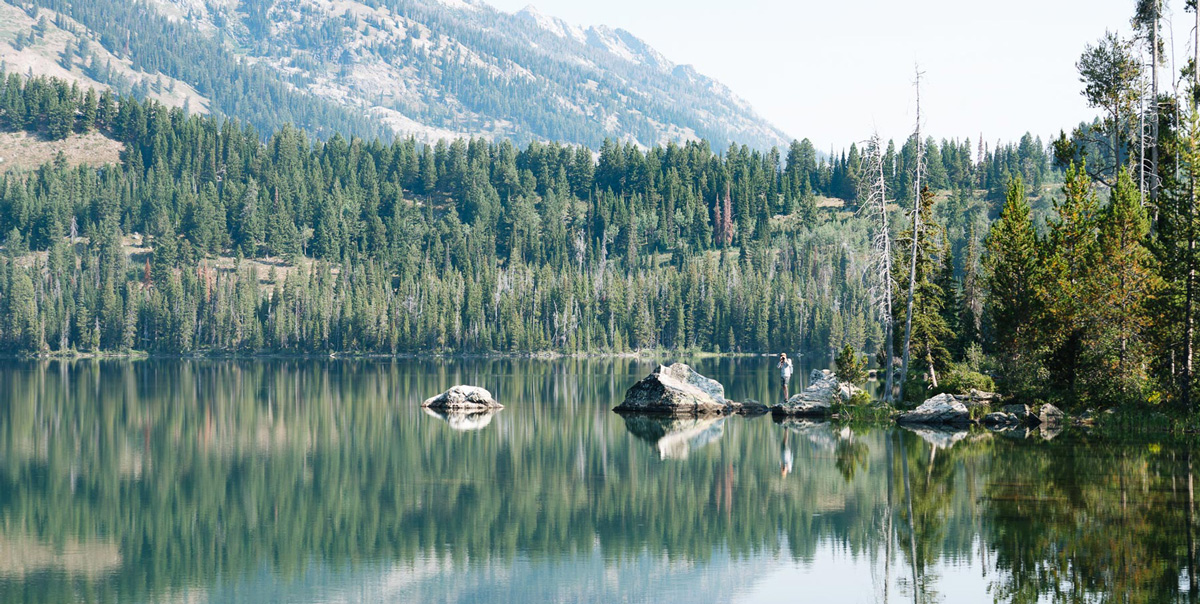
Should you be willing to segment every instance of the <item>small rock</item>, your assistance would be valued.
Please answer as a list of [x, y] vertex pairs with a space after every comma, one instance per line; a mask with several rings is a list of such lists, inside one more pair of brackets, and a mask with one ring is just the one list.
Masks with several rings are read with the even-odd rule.
[[1001, 409], [1002, 412], [1014, 416], [1021, 421], [1025, 421], [1033, 415], [1027, 405], [1021, 404], [1009, 404], [1003, 406]]
[[766, 405], [755, 400], [751, 399], [743, 402], [727, 401], [728, 408], [731, 412], [747, 416], [758, 416], [766, 413], [770, 410]]
[[1015, 415], [999, 412], [994, 412], [985, 416], [982, 421], [985, 426], [991, 429], [1011, 429], [1020, 425], [1022, 421]]
[[502, 405], [497, 402], [489, 391], [480, 387], [459, 385], [451, 388], [443, 393], [424, 401], [421, 407], [443, 410], [455, 410], [459, 411], [472, 410], [503, 409]]

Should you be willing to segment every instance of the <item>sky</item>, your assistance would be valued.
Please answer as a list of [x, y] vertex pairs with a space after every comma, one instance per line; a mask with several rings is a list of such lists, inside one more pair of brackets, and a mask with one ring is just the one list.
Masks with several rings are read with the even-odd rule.
[[[841, 148], [869, 137], [873, 131], [900, 142], [914, 129], [916, 97], [913, 83], [918, 64], [922, 73], [922, 130], [935, 137], [1015, 141], [1028, 131], [1048, 142], [1049, 138], [1099, 114], [1085, 104], [1075, 64], [1085, 47], [1111, 30], [1128, 36], [1135, 0], [1011, 0], [984, 2], [969, 0], [585, 0], [532, 0], [538, 10], [578, 25], [604, 25], [623, 28], [643, 39], [677, 64], [692, 64], [700, 72], [720, 80], [753, 105], [757, 112], [795, 139], [808, 138], [820, 149]], [[1183, 0], [1166, 0], [1168, 17], [1175, 32], [1174, 50], [1180, 64], [1187, 58], [1194, 14], [1183, 11]], [[499, 9], [515, 13], [531, 0], [486, 0]], [[1173, 40], [1166, 38], [1168, 61]], [[1169, 67], [1159, 73], [1169, 81]]]

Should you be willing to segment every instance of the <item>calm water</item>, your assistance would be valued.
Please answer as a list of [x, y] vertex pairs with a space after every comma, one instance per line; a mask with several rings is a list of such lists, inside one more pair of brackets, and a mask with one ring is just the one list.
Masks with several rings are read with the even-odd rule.
[[[1187, 601], [1194, 535], [1191, 450], [1164, 442], [1115, 443], [1068, 432], [1052, 438], [775, 423], [769, 416], [698, 422], [625, 419], [610, 412], [627, 387], [653, 367], [646, 361], [193, 361], [0, 363], [0, 602], [700, 602], [841, 601]], [[724, 382], [731, 398], [774, 400], [773, 361], [766, 359], [698, 360], [697, 369]], [[489, 387], [508, 408], [492, 416], [440, 418], [419, 410], [418, 402], [458, 382]]]

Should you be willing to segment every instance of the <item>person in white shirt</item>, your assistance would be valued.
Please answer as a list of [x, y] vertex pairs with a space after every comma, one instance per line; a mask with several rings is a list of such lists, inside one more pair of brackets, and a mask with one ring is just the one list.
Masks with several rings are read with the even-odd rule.
[[788, 393], [789, 382], [793, 372], [793, 361], [787, 357], [786, 353], [780, 353], [778, 366], [783, 383], [784, 397], [785, 402], [789, 398]]

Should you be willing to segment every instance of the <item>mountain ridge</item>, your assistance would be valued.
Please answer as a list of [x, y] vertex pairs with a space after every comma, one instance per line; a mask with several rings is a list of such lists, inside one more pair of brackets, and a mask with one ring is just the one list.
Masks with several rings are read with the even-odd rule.
[[[159, 88], [183, 91], [174, 97], [190, 98], [193, 111], [210, 111], [247, 121], [266, 133], [288, 120], [324, 138], [337, 131], [349, 135], [413, 136], [426, 141], [471, 136], [527, 142], [553, 141], [598, 147], [606, 138], [643, 146], [705, 139], [717, 147], [737, 143], [761, 149], [784, 146], [792, 140], [723, 84], [688, 65], [676, 64], [628, 30], [600, 25], [582, 27], [542, 13], [532, 5], [510, 14], [478, 0], [142, 0], [119, 7], [120, 0], [35, 0], [35, 5], [3, 0], [0, 7], [25, 11], [30, 17], [12, 27], [0, 26], [0, 59], [41, 48], [41, 64], [63, 63], [52, 75], [69, 75], [86, 85], [103, 84], [137, 96], [167, 96]], [[76, 39], [49, 45], [28, 30], [40, 10], [58, 34]], [[254, 96], [258, 85], [274, 86], [271, 102]], [[111, 66], [121, 72], [112, 82], [95, 75]], [[295, 110], [283, 115], [272, 106], [283, 101]], [[39, 41], [17, 52], [22, 35]], [[195, 54], [207, 56], [188, 66]]]

